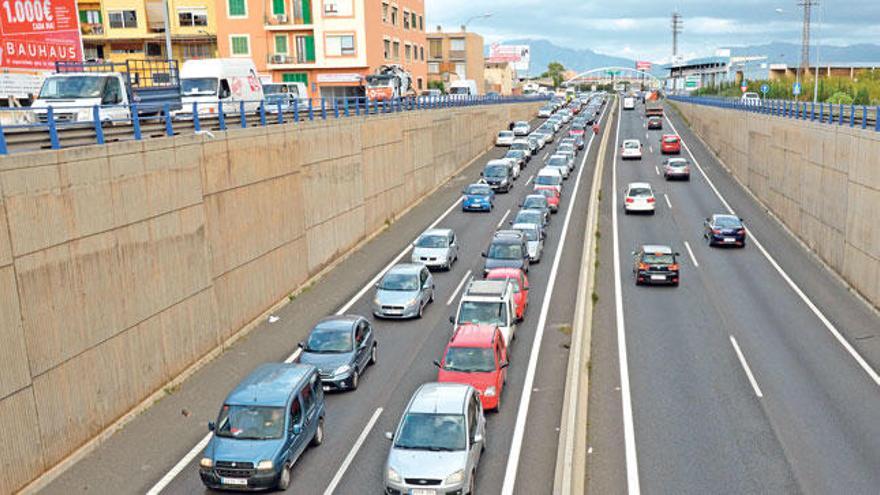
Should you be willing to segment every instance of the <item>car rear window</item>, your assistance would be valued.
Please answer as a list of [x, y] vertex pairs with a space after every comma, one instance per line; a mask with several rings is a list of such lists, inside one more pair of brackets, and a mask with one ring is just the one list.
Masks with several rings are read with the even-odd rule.
[[638, 187], [634, 187], [629, 190], [628, 196], [635, 197], [649, 197], [653, 194], [649, 188]]
[[650, 264], [670, 264], [674, 263], [674, 259], [673, 255], [669, 254], [655, 253], [645, 253], [643, 257], [643, 262]]
[[674, 136], [672, 136], [664, 138], [664, 142], [669, 143], [676, 143], [678, 142], [678, 138]]
[[640, 145], [638, 142], [634, 141], [628, 141], [624, 143], [624, 148], [629, 149], [638, 149]]

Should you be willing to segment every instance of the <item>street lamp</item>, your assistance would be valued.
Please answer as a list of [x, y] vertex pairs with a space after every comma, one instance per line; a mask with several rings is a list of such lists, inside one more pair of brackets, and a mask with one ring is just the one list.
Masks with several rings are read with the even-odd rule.
[[492, 17], [493, 13], [491, 12], [486, 12], [486, 13], [470, 17], [466, 22], [462, 24], [462, 31], [466, 31], [467, 26], [473, 21], [479, 19], [483, 19], [487, 18]]
[[[818, 36], [814, 35], [816, 45], [815, 47], [816, 55], [814, 77], [814, 89], [813, 102], [814, 104], [818, 102], [818, 92], [820, 64], [819, 51], [820, 45]], [[816, 26], [817, 33], [820, 25], [821, 25], [824, 15], [824, 9], [816, 3], [820, 8], [820, 19]], [[781, 15], [786, 12], [783, 8], [775, 8], [776, 13]], [[805, 79], [806, 77], [806, 71], [810, 67], [802, 68], [801, 69], [805, 70]], [[799, 77], [800, 70], [796, 73]]]
[[[796, 71], [796, 85], [800, 87], [800, 74], [802, 70], [805, 71], [810, 68], [799, 67]], [[785, 15], [786, 11], [781, 8], [775, 8], [775, 12], [780, 15]], [[801, 95], [795, 95], [795, 100], [799, 100]], [[805, 74], [805, 80], [806, 78], [806, 71]]]

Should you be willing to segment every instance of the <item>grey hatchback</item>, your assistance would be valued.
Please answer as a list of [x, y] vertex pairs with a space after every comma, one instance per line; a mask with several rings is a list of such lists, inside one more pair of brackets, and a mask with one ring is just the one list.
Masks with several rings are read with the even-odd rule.
[[318, 369], [324, 390], [357, 390], [361, 375], [369, 365], [375, 364], [377, 360], [377, 343], [370, 322], [363, 317], [355, 315], [343, 315], [324, 318], [312, 329], [307, 339], [298, 346], [303, 350], [298, 362], [313, 365]]
[[432, 275], [426, 266], [420, 263], [399, 264], [389, 269], [376, 286], [376, 292], [373, 302], [373, 314], [380, 318], [421, 318], [425, 307], [434, 300], [434, 283]]

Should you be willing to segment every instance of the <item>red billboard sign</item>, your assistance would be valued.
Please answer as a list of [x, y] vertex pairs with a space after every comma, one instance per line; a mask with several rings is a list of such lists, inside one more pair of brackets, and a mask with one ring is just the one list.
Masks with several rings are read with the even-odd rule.
[[636, 70], [647, 72], [650, 72], [652, 68], [652, 63], [647, 61], [637, 61], [636, 64]]
[[0, 68], [9, 69], [44, 70], [54, 69], [54, 61], [81, 61], [83, 57], [78, 18], [75, 0], [0, 0]]

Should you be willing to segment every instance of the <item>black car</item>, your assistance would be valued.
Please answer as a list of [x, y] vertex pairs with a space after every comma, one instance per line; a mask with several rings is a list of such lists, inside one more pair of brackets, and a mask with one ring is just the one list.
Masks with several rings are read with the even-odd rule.
[[741, 219], [733, 215], [725, 214], [715, 214], [704, 221], [704, 236], [710, 246], [714, 246], [721, 245], [726, 246], [745, 247], [746, 241], [746, 231]]
[[679, 253], [673, 252], [669, 246], [659, 245], [643, 245], [639, 251], [633, 252], [633, 274], [636, 285], [652, 285], [657, 284], [678, 286], [680, 278], [680, 267], [677, 260]]
[[355, 315], [343, 315], [322, 319], [311, 331], [307, 339], [299, 344], [302, 351], [299, 359], [300, 363], [313, 365], [318, 369], [324, 390], [354, 390], [358, 388], [360, 377], [367, 367], [377, 362], [377, 344], [372, 326], [366, 318]]
[[509, 192], [513, 185], [513, 174], [512, 167], [508, 165], [494, 164], [488, 164], [481, 173], [484, 181], [494, 190], [502, 192]]
[[659, 117], [651, 117], [647, 119], [647, 128], [650, 130], [662, 130], [663, 126], [662, 119]]
[[517, 268], [522, 270], [527, 273], [529, 269], [529, 258], [527, 246], [527, 240], [522, 232], [517, 230], [503, 230], [495, 233], [492, 241], [489, 246], [488, 250], [482, 253], [482, 257], [486, 258], [483, 271], [484, 278], [492, 268]]

